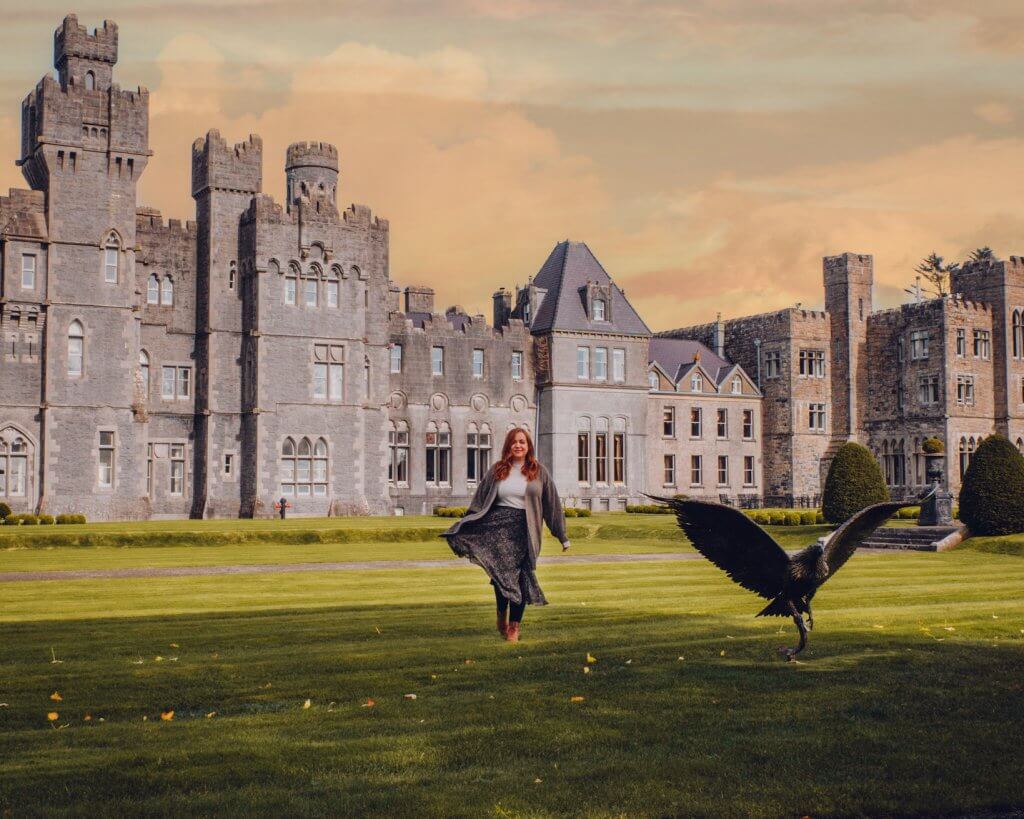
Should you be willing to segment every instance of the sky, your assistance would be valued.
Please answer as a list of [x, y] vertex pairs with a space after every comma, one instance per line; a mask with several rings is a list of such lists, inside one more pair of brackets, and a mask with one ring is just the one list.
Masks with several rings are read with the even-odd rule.
[[524, 283], [563, 238], [586, 242], [654, 331], [785, 307], [823, 305], [821, 257], [848, 251], [875, 255], [875, 307], [892, 307], [906, 300], [918, 260], [934, 251], [953, 261], [986, 244], [1002, 258], [1024, 252], [1024, 3], [977, 0], [488, 0], [226, 0], [208, 4], [191, 0], [79, 0], [75, 8], [39, 0], [4, 18], [0, 41], [0, 189], [26, 186], [17, 167], [21, 100], [52, 65], [52, 32], [70, 10], [90, 29], [110, 18], [120, 26], [120, 54], [114, 81], [150, 90], [152, 160], [140, 183], [140, 203], [161, 209], [166, 217], [194, 218], [188, 183], [191, 142], [214, 127], [233, 143], [255, 132], [264, 139], [264, 191], [283, 198], [285, 148], [295, 140], [333, 142], [340, 154], [339, 204], [362, 203], [391, 222], [391, 277], [396, 283], [434, 286], [439, 308], [453, 303], [489, 315], [493, 290]]

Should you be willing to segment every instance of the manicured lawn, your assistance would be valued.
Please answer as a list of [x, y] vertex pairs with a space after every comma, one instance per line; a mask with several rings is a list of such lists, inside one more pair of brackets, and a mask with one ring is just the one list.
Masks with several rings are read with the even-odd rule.
[[[712, 815], [717, 816], [966, 814], [1024, 806], [1019, 737], [1024, 734], [1024, 566], [1020, 538], [1001, 538], [944, 554], [859, 554], [825, 586], [816, 602], [817, 628], [800, 664], [780, 663], [773, 650], [794, 640], [792, 623], [753, 619], [759, 602], [704, 561], [543, 565], [540, 577], [552, 606], [528, 611], [523, 644], [506, 644], [493, 633], [489, 590], [479, 569], [463, 564], [431, 569], [0, 584], [0, 814], [325, 815]], [[87, 567], [100, 558], [129, 557], [127, 565], [153, 565], [164, 557], [253, 562], [242, 546], [0, 551], [0, 571], [29, 570], [35, 558], [50, 568]], [[597, 531], [586, 543], [612, 553], [649, 540], [648, 550], [683, 551], [666, 518], [629, 516], [630, 533]], [[329, 561], [373, 547], [386, 557], [443, 556], [446, 546], [441, 542], [338, 544]], [[813, 540], [819, 531], [781, 528], [796, 546]], [[253, 547], [271, 561], [274, 545]], [[618, 515], [587, 521], [611, 526]]]

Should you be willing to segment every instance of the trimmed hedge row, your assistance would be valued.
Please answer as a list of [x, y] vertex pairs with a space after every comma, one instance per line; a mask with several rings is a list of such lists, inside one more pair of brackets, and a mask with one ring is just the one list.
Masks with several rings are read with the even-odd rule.
[[749, 510], [744, 513], [754, 522], [760, 525], [802, 526], [822, 524], [826, 522], [823, 513], [817, 510]]
[[[469, 507], [447, 507], [439, 506], [434, 508], [433, 516], [449, 518], [460, 518], [466, 515]], [[592, 516], [592, 510], [588, 509], [570, 507], [563, 510], [566, 518], [573, 518], [577, 517], [588, 518]]]
[[55, 518], [47, 514], [37, 515], [30, 513], [9, 513], [5, 516], [0, 517], [0, 521], [3, 525], [12, 526], [22, 526], [68, 524], [86, 524], [86, 517], [82, 515], [59, 515]]
[[626, 505], [626, 512], [636, 514], [672, 514], [672, 508], [666, 505], [656, 504], [640, 504], [636, 505]]

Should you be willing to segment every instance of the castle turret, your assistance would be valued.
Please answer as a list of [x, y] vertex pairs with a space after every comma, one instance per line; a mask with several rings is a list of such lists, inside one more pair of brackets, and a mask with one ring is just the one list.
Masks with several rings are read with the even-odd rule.
[[868, 363], [866, 353], [867, 319], [872, 310], [873, 256], [864, 254], [844, 253], [823, 259], [823, 274], [825, 291], [825, 307], [831, 321], [832, 356], [826, 355], [826, 360], [830, 358], [832, 409], [831, 429], [835, 440], [859, 440], [863, 435], [863, 421], [858, 405], [858, 397], [867, 395], [868, 384]]
[[290, 212], [293, 205], [303, 201], [318, 203], [337, 214], [336, 197], [339, 165], [337, 147], [325, 142], [296, 142], [288, 147], [286, 157], [286, 181], [287, 205]]
[[79, 25], [76, 15], [72, 14], [65, 17], [62, 24], [54, 33], [54, 62], [62, 88], [67, 89], [69, 85], [88, 90], [104, 91], [110, 88], [112, 81], [112, 71], [118, 55], [118, 26], [114, 23], [105, 19], [102, 28], [96, 29], [90, 34], [84, 26]]

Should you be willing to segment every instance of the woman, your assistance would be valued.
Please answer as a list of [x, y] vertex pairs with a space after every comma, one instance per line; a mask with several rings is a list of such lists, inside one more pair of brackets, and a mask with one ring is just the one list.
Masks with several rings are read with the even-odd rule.
[[481, 566], [489, 575], [496, 597], [498, 631], [509, 641], [517, 641], [526, 604], [547, 605], [535, 573], [536, 563], [541, 547], [542, 520], [562, 545], [563, 552], [571, 546], [565, 532], [565, 518], [554, 483], [535, 457], [533, 442], [525, 430], [512, 428], [507, 435], [502, 448], [501, 458], [480, 482], [467, 514], [444, 534], [455, 554]]

